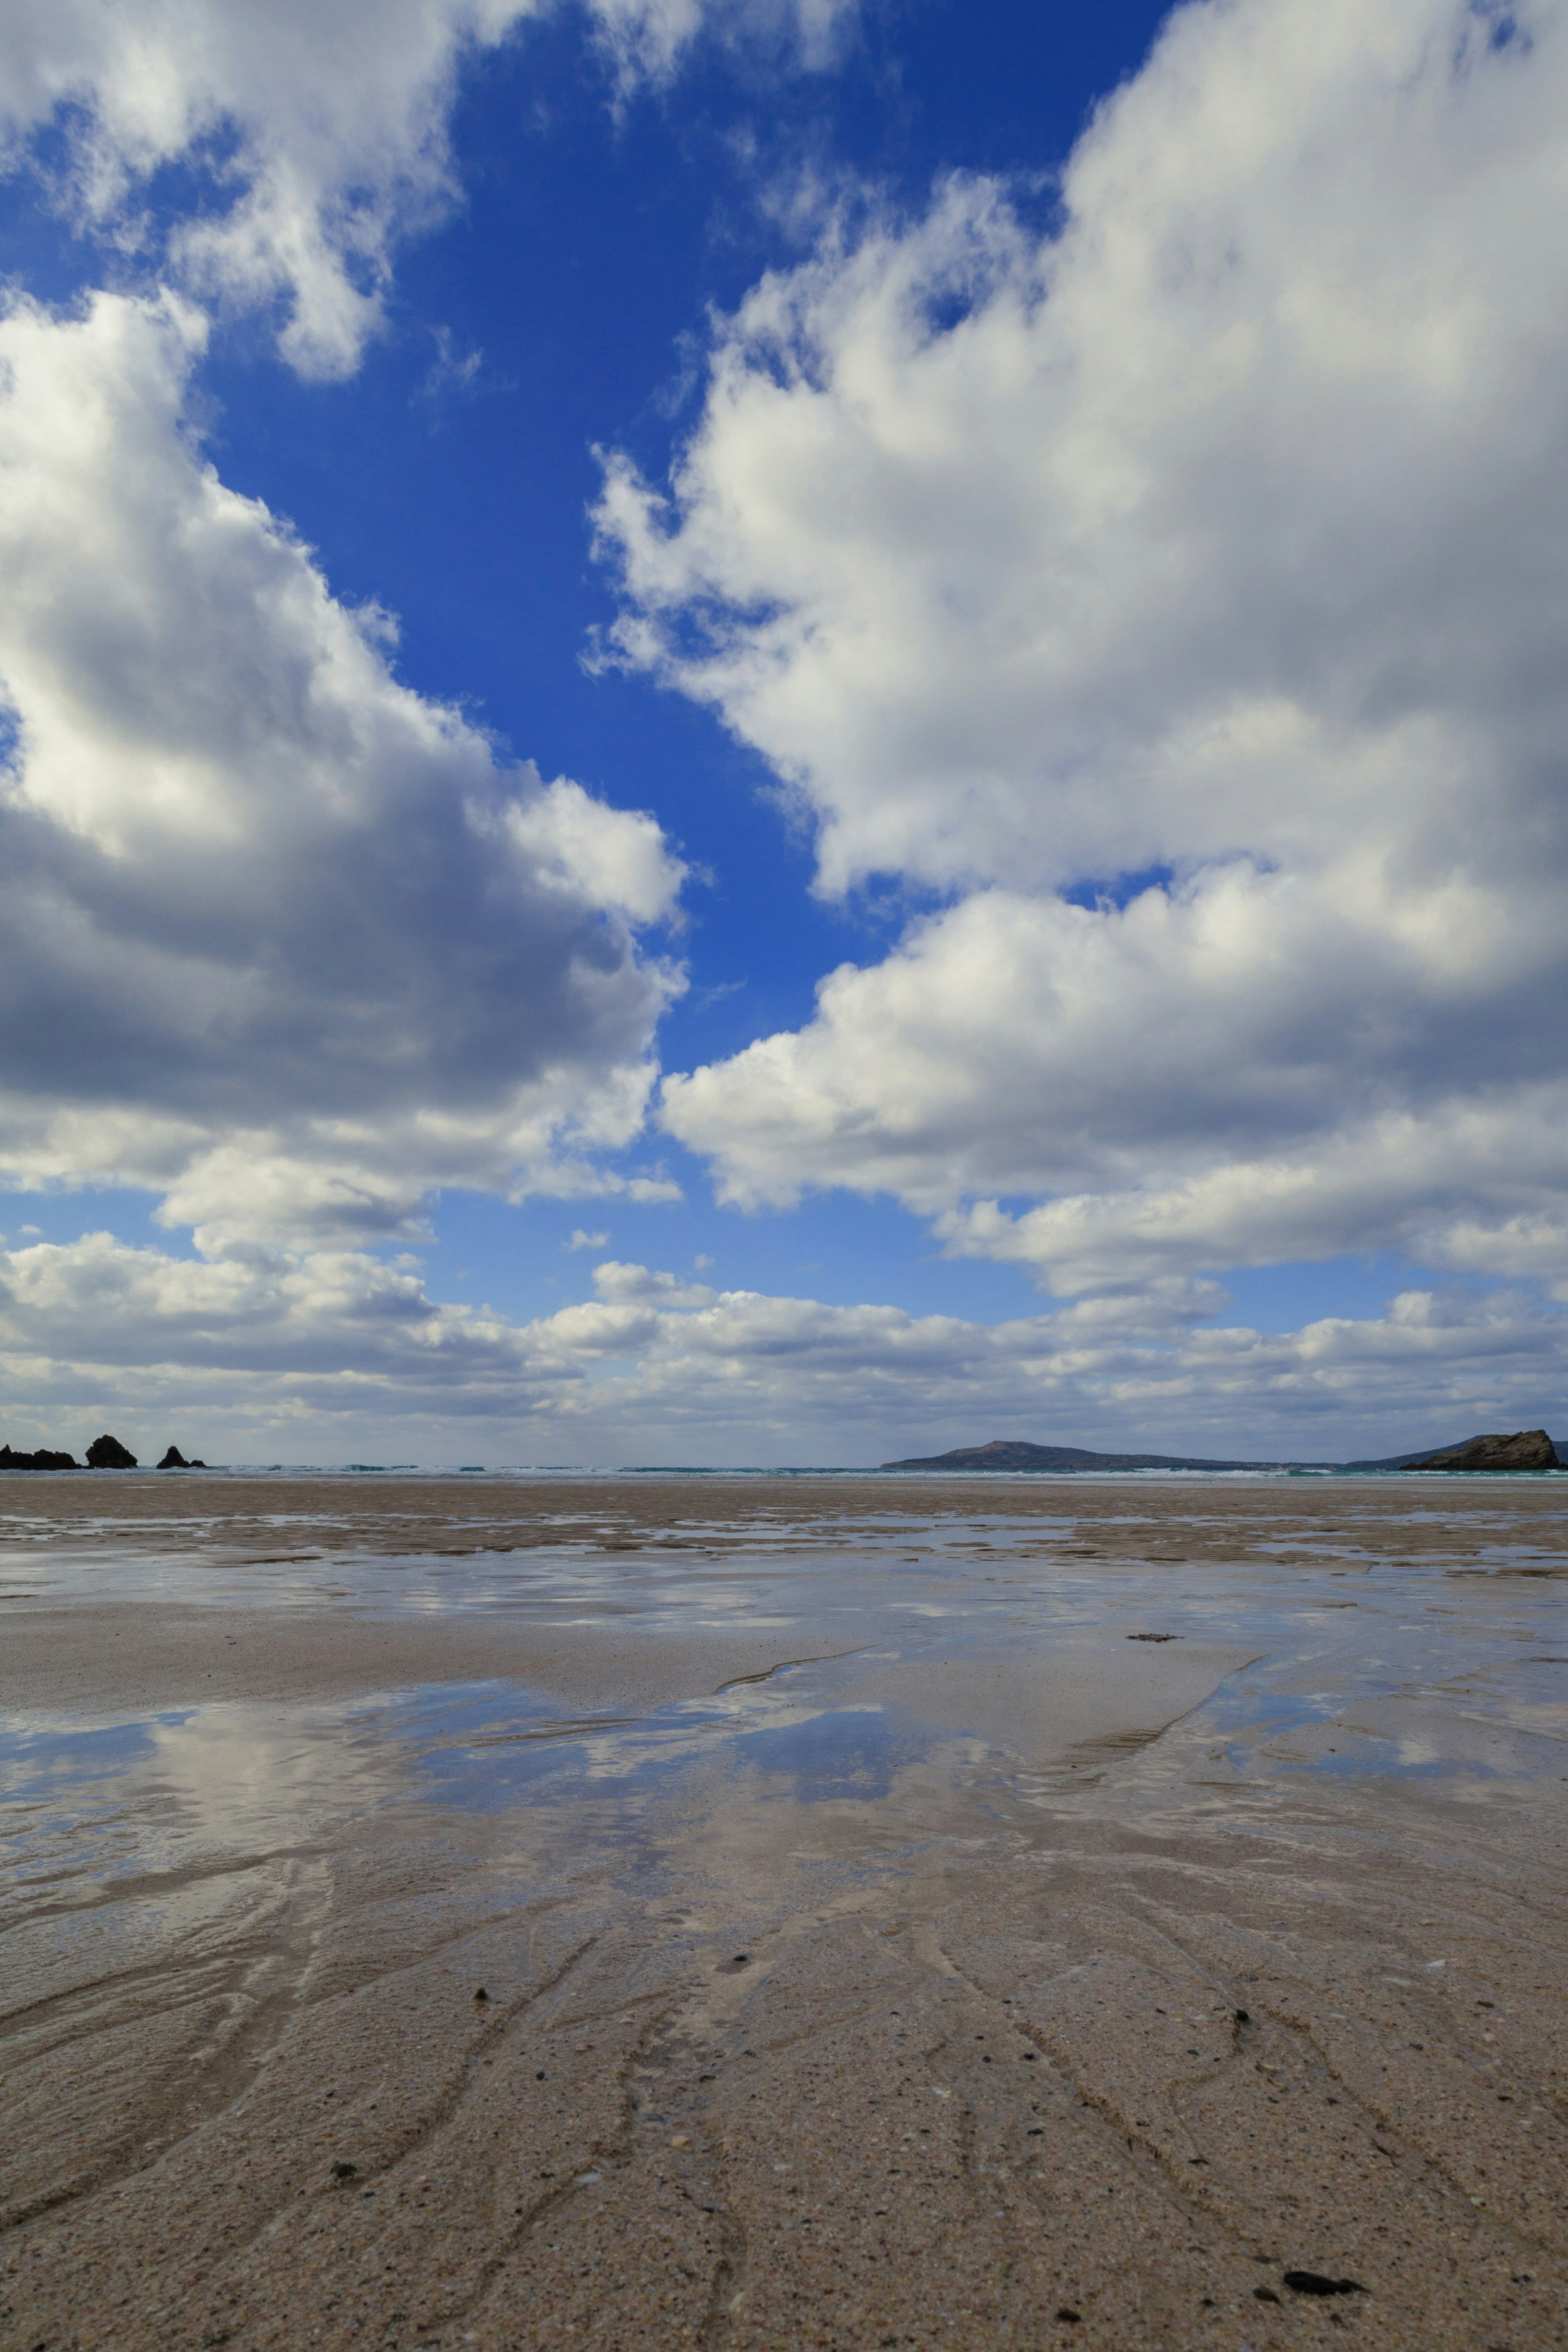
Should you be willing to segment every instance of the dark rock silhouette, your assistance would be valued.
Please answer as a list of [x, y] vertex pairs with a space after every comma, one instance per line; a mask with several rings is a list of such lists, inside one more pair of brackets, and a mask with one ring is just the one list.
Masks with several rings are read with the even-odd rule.
[[161, 1469], [179, 1468], [192, 1466], [175, 1445], [171, 1444], [157, 1466]]
[[31, 1453], [15, 1452], [6, 1444], [0, 1447], [0, 1470], [56, 1470], [77, 1469], [80, 1466], [69, 1453], [40, 1449]]
[[1556, 1448], [1546, 1432], [1540, 1429], [1507, 1434], [1482, 1434], [1458, 1446], [1436, 1452], [1409, 1466], [1419, 1470], [1449, 1472], [1550, 1470], [1558, 1467]]
[[94, 1441], [87, 1449], [86, 1458], [89, 1465], [94, 1467], [130, 1468], [138, 1466], [137, 1457], [112, 1435], [106, 1433]]

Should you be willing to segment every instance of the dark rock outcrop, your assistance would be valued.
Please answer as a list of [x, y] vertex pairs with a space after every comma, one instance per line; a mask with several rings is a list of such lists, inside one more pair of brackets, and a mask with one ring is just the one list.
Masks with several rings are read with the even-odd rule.
[[91, 1467], [131, 1468], [138, 1466], [137, 1457], [116, 1438], [106, 1433], [94, 1441], [87, 1449], [87, 1462]]
[[1436, 1452], [1409, 1466], [1424, 1471], [1481, 1472], [1553, 1470], [1558, 1466], [1555, 1444], [1543, 1429], [1507, 1434], [1485, 1434], [1458, 1446]]
[[1297, 1467], [1327, 1468], [1332, 1465], [1173, 1457], [1147, 1454], [1104, 1454], [1079, 1448], [1043, 1446], [1027, 1442], [997, 1440], [977, 1446], [953, 1449], [938, 1456], [910, 1458], [879, 1465], [883, 1470], [1078, 1472], [1082, 1471], [1121, 1471], [1149, 1468], [1227, 1470]]
[[157, 1466], [160, 1470], [192, 1466], [175, 1445], [171, 1444]]
[[77, 1469], [80, 1466], [69, 1453], [40, 1449], [31, 1453], [15, 1452], [6, 1444], [0, 1447], [0, 1470], [59, 1470]]

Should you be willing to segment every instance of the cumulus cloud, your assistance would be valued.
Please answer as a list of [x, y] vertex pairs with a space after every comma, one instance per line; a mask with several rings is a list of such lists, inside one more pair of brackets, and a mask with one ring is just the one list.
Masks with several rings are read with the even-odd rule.
[[208, 1459], [344, 1459], [370, 1451], [505, 1464], [651, 1461], [868, 1463], [1001, 1433], [1229, 1454], [1240, 1445], [1334, 1459], [1532, 1421], [1563, 1360], [1563, 1318], [1513, 1296], [1409, 1291], [1377, 1318], [1326, 1320], [1282, 1336], [1205, 1323], [1224, 1302], [1215, 1286], [1163, 1281], [1141, 1298], [1097, 1299], [989, 1328], [952, 1317], [710, 1289], [635, 1265], [599, 1268], [597, 1297], [527, 1324], [430, 1300], [416, 1270], [347, 1250], [189, 1263], [95, 1234], [72, 1245], [0, 1249], [0, 1406], [10, 1443], [84, 1443], [106, 1420], [140, 1452], [165, 1444], [172, 1415]]
[[[204, 321], [177, 300], [99, 297], [69, 319], [16, 301], [0, 322], [0, 683], [15, 739], [0, 786], [0, 1169], [15, 1186], [115, 1180], [158, 1189], [168, 1221], [193, 1224], [209, 1250], [261, 1239], [362, 1237], [409, 1227], [428, 1188], [444, 1183], [583, 1194], [629, 1187], [593, 1157], [629, 1142], [644, 1119], [654, 1025], [681, 978], [637, 946], [638, 930], [674, 914], [681, 873], [652, 816], [608, 808], [574, 782], [511, 764], [461, 715], [410, 692], [389, 667], [387, 618], [336, 603], [310, 553], [265, 507], [226, 489], [194, 442], [182, 406]], [[666, 1179], [630, 1179], [639, 1197], [670, 1197]]]
[[[764, 1038], [724, 1064], [665, 1082], [666, 1123], [718, 1164], [724, 1196], [747, 1208], [787, 1203], [812, 1183], [891, 1193], [934, 1216], [952, 1248], [1029, 1265], [1060, 1293], [1211, 1266], [1326, 1256], [1344, 1248], [1404, 1248], [1434, 1262], [1512, 1276], [1522, 1271], [1518, 1219], [1530, 1218], [1531, 1270], [1549, 1266], [1568, 1145], [1568, 1083], [1556, 1075], [1552, 1004], [1563, 985], [1563, 951], [1551, 931], [1559, 884], [1522, 883], [1516, 929], [1436, 919], [1405, 936], [1358, 910], [1348, 860], [1319, 882], [1229, 866], [1107, 909], [988, 889], [921, 925], [880, 965], [830, 974], [806, 1028]], [[1057, 1195], [1026, 1214], [1005, 1214], [994, 1196]]]
[[[441, 215], [458, 192], [447, 121], [462, 65], [555, 8], [559, 0], [12, 0], [0, 31], [0, 163], [40, 163], [59, 202], [81, 227], [166, 264], [187, 290], [237, 305], [282, 305], [281, 350], [306, 377], [332, 378], [350, 373], [380, 324], [397, 240]], [[586, 0], [586, 9], [623, 92], [640, 79], [667, 77], [695, 36], [709, 27], [731, 39], [765, 32], [795, 44], [808, 64], [825, 63], [848, 0]], [[153, 228], [156, 174], [177, 163], [198, 187], [163, 238]]]
[[1504, 11], [1457, 0], [1206, 0], [1173, 16], [1143, 70], [1103, 106], [1064, 172], [1059, 226], [1032, 232], [996, 183], [949, 182], [921, 218], [835, 226], [805, 265], [765, 278], [717, 332], [704, 410], [663, 491], [613, 460], [597, 522], [626, 593], [610, 653], [715, 709], [816, 829], [824, 893], [888, 876], [944, 898], [879, 966], [831, 974], [809, 1024], [669, 1085], [666, 1118], [742, 1202], [844, 1183], [944, 1215], [952, 1244], [1027, 1260], [1068, 1288], [1186, 1268], [1418, 1240], [1436, 1262], [1568, 1276], [1551, 1202], [1568, 1166], [1568, 1058], [1562, 1038], [1568, 671], [1564, 671], [1568, 259], [1556, 229], [1568, 173], [1568, 13], [1553, 0]]

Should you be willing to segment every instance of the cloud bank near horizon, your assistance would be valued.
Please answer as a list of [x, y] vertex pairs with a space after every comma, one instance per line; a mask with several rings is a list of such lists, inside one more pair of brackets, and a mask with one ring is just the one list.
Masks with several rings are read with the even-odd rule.
[[432, 1300], [412, 1256], [391, 1264], [356, 1250], [261, 1254], [202, 1264], [94, 1234], [72, 1244], [0, 1245], [0, 1394], [13, 1444], [85, 1443], [84, 1423], [114, 1412], [136, 1451], [176, 1441], [210, 1459], [345, 1461], [390, 1446], [426, 1463], [486, 1457], [491, 1465], [652, 1463], [864, 1465], [1005, 1433], [1151, 1450], [1348, 1458], [1466, 1436], [1477, 1410], [1507, 1429], [1534, 1417], [1562, 1347], [1556, 1319], [1521, 1296], [1402, 1293], [1380, 1318], [1331, 1318], [1284, 1335], [1214, 1324], [1225, 1297], [1215, 1285], [1165, 1285], [1139, 1298], [1099, 1299], [997, 1324], [731, 1290], [616, 1260], [594, 1268], [594, 1297], [529, 1322]]

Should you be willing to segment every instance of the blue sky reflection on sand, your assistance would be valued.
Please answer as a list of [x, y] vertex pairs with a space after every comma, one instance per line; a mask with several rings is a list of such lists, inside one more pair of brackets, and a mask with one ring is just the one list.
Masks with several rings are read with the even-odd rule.
[[0, 1836], [20, 1895], [47, 1882], [52, 1893], [134, 1873], [176, 1870], [223, 1845], [295, 1839], [351, 1811], [396, 1805], [497, 1814], [517, 1807], [570, 1809], [594, 1803], [596, 1833], [614, 1832], [603, 1809], [608, 1800], [625, 1831], [690, 1774], [713, 1768], [791, 1802], [883, 1800], [899, 1768], [922, 1760], [941, 1732], [878, 1705], [834, 1706], [832, 1690], [791, 1691], [787, 1672], [765, 1688], [658, 1707], [639, 1720], [615, 1714], [562, 1715], [559, 1700], [512, 1683], [436, 1684], [344, 1707], [260, 1708], [228, 1705], [178, 1710], [109, 1726], [14, 1721], [0, 1732]]
[[244, 1868], [278, 1849], [305, 1849], [383, 1794], [387, 1780], [381, 1732], [369, 1736], [360, 1711], [322, 1705], [288, 1709], [221, 1704], [169, 1709], [110, 1724], [12, 1714], [0, 1721], [0, 1849], [10, 1886], [0, 1913], [26, 1916], [33, 1897], [49, 1913], [93, 1905], [96, 1889], [118, 1881], [181, 1882], [190, 1874]]
[[[1562, 1603], [1552, 1582], [1530, 1571], [1549, 1549], [1505, 1542], [1481, 1547], [1491, 1573], [1377, 1556], [1367, 1544], [1253, 1542], [1250, 1558], [1181, 1567], [1081, 1567], [1057, 1549], [1071, 1521], [1016, 1521], [1003, 1510], [885, 1531], [858, 1527], [854, 1549], [833, 1556], [808, 1525], [786, 1550], [774, 1534], [701, 1560], [651, 1545], [611, 1558], [570, 1549], [507, 1556], [310, 1559], [227, 1565], [144, 1553], [139, 1560], [40, 1558], [42, 1600], [97, 1588], [170, 1600], [198, 1587], [203, 1601], [408, 1614], [519, 1615], [544, 1626], [612, 1625], [631, 1637], [737, 1623], [776, 1632], [780, 1653], [810, 1623], [828, 1651], [710, 1692], [637, 1711], [579, 1706], [508, 1678], [451, 1681], [303, 1706], [212, 1705], [103, 1723], [14, 1715], [0, 1741], [0, 1804], [22, 1886], [174, 1867], [187, 1853], [298, 1839], [387, 1804], [486, 1813], [587, 1806], [612, 1843], [719, 1773], [731, 1800], [877, 1808], [901, 1786], [912, 1795], [911, 1830], [937, 1784], [1017, 1818], [1014, 1797], [1054, 1808], [1108, 1780], [1164, 1790], [1199, 1758], [1211, 1782], [1216, 1759], [1237, 1795], [1298, 1775], [1443, 1782], [1446, 1793], [1505, 1798], [1564, 1775], [1568, 1717], [1555, 1635]], [[1047, 1722], [966, 1716], [966, 1687], [920, 1684], [937, 1661], [986, 1675], [1005, 1654], [1091, 1675], [1111, 1663], [1192, 1656], [1200, 1647], [1216, 1657], [1212, 1694], [1142, 1755], [1092, 1754], [1033, 1773]]]
[[416, 1732], [418, 1754], [410, 1777], [410, 1790], [432, 1802], [494, 1811], [521, 1801], [567, 1803], [616, 1791], [633, 1801], [671, 1790], [681, 1775], [700, 1765], [769, 1782], [771, 1793], [794, 1802], [886, 1798], [899, 1767], [921, 1760], [942, 1735], [936, 1727], [895, 1715], [880, 1704], [834, 1704], [832, 1692], [792, 1690], [795, 1668], [774, 1677], [767, 1693], [752, 1692], [742, 1701], [675, 1702], [632, 1725], [616, 1719], [561, 1725], [541, 1720], [526, 1730], [508, 1729], [516, 1720], [515, 1695], [502, 1686], [465, 1693], [431, 1689], [416, 1700], [416, 1718], [437, 1728], [428, 1743]]
[[0, 1730], [0, 1845], [8, 1871], [20, 1885], [47, 1877], [52, 1884], [74, 1868], [109, 1876], [143, 1866], [141, 1855], [120, 1851], [124, 1788], [142, 1778], [156, 1751], [160, 1727], [189, 1722], [193, 1709], [129, 1722], [87, 1727], [26, 1724]]

